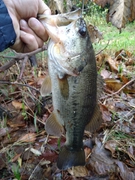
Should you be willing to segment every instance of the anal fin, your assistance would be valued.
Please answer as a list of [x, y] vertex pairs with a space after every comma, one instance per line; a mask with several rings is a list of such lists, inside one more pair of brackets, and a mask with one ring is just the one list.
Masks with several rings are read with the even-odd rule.
[[53, 111], [47, 120], [45, 125], [45, 129], [47, 133], [55, 136], [60, 137], [63, 132], [63, 127], [58, 121], [54, 112]]
[[102, 117], [100, 110], [99, 105], [97, 104], [94, 111], [92, 118], [91, 118], [89, 123], [86, 125], [85, 130], [92, 132], [97, 130], [100, 126], [102, 122], [103, 122]]

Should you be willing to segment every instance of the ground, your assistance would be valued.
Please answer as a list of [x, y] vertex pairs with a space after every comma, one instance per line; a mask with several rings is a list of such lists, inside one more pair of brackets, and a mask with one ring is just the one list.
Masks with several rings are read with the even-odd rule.
[[[92, 133], [85, 131], [84, 136], [84, 147], [86, 158], [86, 166], [74, 167], [68, 170], [64, 171], [59, 170], [56, 165], [56, 161], [60, 148], [65, 143], [65, 134], [60, 138], [48, 135], [45, 131], [44, 127], [46, 120], [54, 108], [52, 104], [51, 96], [41, 98], [40, 91], [41, 84], [48, 73], [46, 51], [41, 53], [37, 54], [37, 66], [32, 67], [29, 61], [25, 62], [21, 60], [8, 69], [3, 72], [1, 69], [7, 62], [11, 61], [15, 54], [9, 50], [6, 51], [1, 54], [0, 71], [0, 114], [1, 118], [0, 127], [0, 138], [1, 142], [0, 147], [0, 180], [12, 179], [31, 180], [43, 179], [70, 180], [74, 179], [105, 180], [134, 180], [135, 174], [135, 116], [134, 118], [135, 110], [135, 94], [134, 59], [134, 23], [128, 24], [121, 34], [119, 34], [118, 30], [110, 24], [108, 26], [102, 18], [96, 17], [97, 20], [91, 19], [103, 34], [104, 39], [97, 43], [93, 44], [95, 51], [98, 73], [104, 78], [104, 87], [103, 92], [99, 100], [100, 109], [102, 114], [103, 122], [101, 126], [96, 132]], [[2, 57], [3, 55], [8, 57]]]

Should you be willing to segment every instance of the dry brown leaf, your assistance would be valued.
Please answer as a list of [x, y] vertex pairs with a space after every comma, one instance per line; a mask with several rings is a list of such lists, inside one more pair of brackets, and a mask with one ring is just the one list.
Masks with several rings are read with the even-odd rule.
[[14, 100], [13, 102], [12, 100], [12, 104], [15, 108], [16, 109], [21, 110], [23, 107], [24, 106], [24, 109], [27, 110], [28, 110], [28, 107], [24, 105], [23, 105], [24, 104], [18, 101]]
[[122, 49], [116, 52], [115, 53], [115, 57], [117, 61], [122, 60], [124, 59], [121, 57], [130, 58], [132, 55], [129, 51]]
[[116, 148], [120, 145], [114, 140], [110, 140], [105, 143], [105, 148], [111, 151], [113, 157], [115, 157], [115, 152]]
[[103, 40], [103, 35], [102, 34], [97, 27], [91, 24], [90, 23], [87, 27], [88, 32], [91, 39], [91, 42], [94, 43], [98, 41], [99, 42], [102, 38]]
[[105, 82], [108, 88], [114, 91], [118, 91], [123, 85], [123, 83], [118, 80], [114, 79], [105, 79]]
[[100, 141], [96, 139], [96, 144], [92, 151], [91, 157], [90, 158], [90, 162], [89, 162], [90, 164], [95, 170], [99, 175], [106, 175], [111, 172], [116, 172], [116, 164], [115, 166], [114, 161], [111, 157], [109, 152], [108, 154], [108, 151], [104, 149], [103, 145]]
[[111, 114], [106, 106], [102, 104], [100, 104], [100, 109], [102, 113], [102, 117], [104, 121], [104, 122], [108, 122], [111, 121]]
[[34, 142], [36, 139], [36, 134], [34, 133], [30, 133], [26, 134], [19, 139], [20, 142]]
[[117, 73], [118, 71], [118, 63], [109, 56], [108, 57], [106, 61], [108, 62], [108, 63], [110, 67], [111, 71]]
[[135, 169], [128, 168], [123, 162], [117, 161], [116, 162], [116, 163], [118, 166], [120, 170], [120, 175], [122, 179], [123, 180], [135, 180]]
[[15, 128], [21, 127], [25, 127], [26, 126], [26, 122], [24, 120], [24, 116], [21, 115], [23, 114], [19, 114], [13, 118], [8, 120], [7, 122], [7, 126], [8, 124], [12, 129], [13, 127], [15, 131]]
[[119, 74], [118, 76], [125, 85], [127, 82], [129, 82], [129, 77], [123, 74]]
[[85, 156], [86, 162], [89, 157], [91, 153], [91, 149], [87, 147], [84, 149], [85, 155]]
[[105, 69], [103, 69], [103, 71], [102, 69], [100, 73], [103, 78], [103, 79], [107, 79], [110, 78], [110, 77], [112, 73], [109, 71]]
[[10, 134], [8, 133], [12, 130], [11, 129], [6, 127], [7, 128], [0, 128], [0, 137], [5, 136], [5, 135]]
[[96, 60], [97, 66], [100, 66], [100, 68], [105, 61], [108, 56], [109, 55], [107, 55], [103, 53], [102, 54], [98, 54], [96, 57]]
[[17, 154], [9, 161], [13, 162], [17, 161], [20, 157], [21, 155], [22, 154]]
[[83, 177], [88, 176], [89, 173], [86, 167], [84, 166], [76, 166], [74, 167], [70, 168], [72, 169], [68, 169], [68, 171], [72, 176], [79, 177]]
[[108, 21], [110, 21], [113, 25], [119, 29], [123, 28], [128, 20], [133, 21], [135, 18], [135, 1], [133, 0], [114, 0], [112, 5], [110, 7], [108, 14]]

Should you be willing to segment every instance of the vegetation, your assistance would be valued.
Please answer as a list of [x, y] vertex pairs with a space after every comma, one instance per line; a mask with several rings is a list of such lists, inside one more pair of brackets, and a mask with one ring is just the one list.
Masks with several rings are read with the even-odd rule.
[[[105, 82], [104, 90], [100, 99], [100, 107], [103, 119], [103, 123], [101, 127], [98, 131], [91, 134], [86, 131], [84, 135], [84, 140], [86, 160], [86, 167], [81, 167], [73, 168], [67, 171], [62, 171], [58, 170], [55, 163], [61, 146], [62, 146], [65, 141], [65, 137], [64, 135], [59, 139], [46, 134], [44, 127], [47, 118], [53, 110], [51, 95], [42, 99], [39, 91], [42, 83], [45, 77], [48, 73], [47, 64], [47, 51], [37, 54], [38, 67], [31, 67], [29, 61], [25, 62], [25, 68], [22, 68], [24, 65], [20, 59], [11, 67], [4, 71], [0, 71], [0, 115], [1, 119], [0, 124], [0, 138], [1, 142], [0, 147], [0, 180], [11, 179], [23, 180], [30, 179], [76, 179], [101, 179], [104, 177], [107, 179], [120, 179], [125, 180], [129, 179], [134, 180], [135, 174], [135, 121], [134, 112], [135, 102], [134, 97], [135, 89], [134, 83], [135, 79], [134, 75], [135, 70], [134, 66], [135, 46], [135, 35], [134, 30], [135, 22], [128, 23], [120, 34], [119, 31], [116, 27], [112, 26], [110, 22], [108, 25], [105, 21], [107, 9], [103, 9], [89, 1], [88, 5], [84, 13], [87, 24], [91, 23], [99, 29], [103, 34], [103, 39], [98, 42], [93, 43], [96, 55], [97, 65], [98, 72], [102, 75]], [[13, 60], [13, 57], [17, 55], [8, 49], [1, 54], [0, 69], [4, 65]], [[76, 0], [76, 7], [82, 7], [82, 2]], [[9, 56], [4, 59], [2, 56]]]

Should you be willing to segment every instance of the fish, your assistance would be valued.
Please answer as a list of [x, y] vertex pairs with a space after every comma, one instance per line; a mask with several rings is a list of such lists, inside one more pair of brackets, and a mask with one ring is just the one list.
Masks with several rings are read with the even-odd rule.
[[45, 27], [50, 37], [50, 41], [48, 45], [48, 65], [49, 75], [45, 79], [43, 83], [40, 91], [42, 96], [45, 96], [52, 92], [53, 111], [48, 118], [46, 122], [45, 129], [48, 134], [54, 135], [60, 137], [64, 132], [66, 135], [66, 140], [65, 144], [61, 148], [57, 161], [57, 165], [59, 169], [65, 170], [74, 166], [85, 166], [85, 155], [84, 151], [83, 142], [84, 131], [88, 130], [91, 132], [97, 129], [102, 122], [101, 114], [97, 103], [98, 99], [97, 83], [101, 84], [98, 79], [95, 55], [91, 41], [88, 33], [87, 28], [85, 21], [82, 17], [80, 10], [76, 10], [75, 12], [59, 15], [42, 16], [42, 19], [39, 15], [39, 19]]

